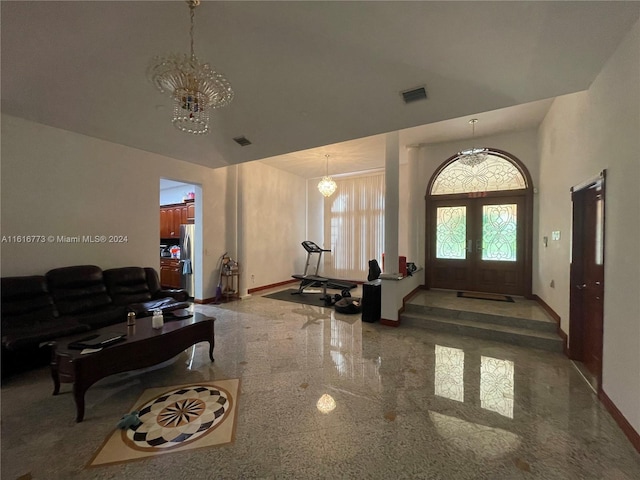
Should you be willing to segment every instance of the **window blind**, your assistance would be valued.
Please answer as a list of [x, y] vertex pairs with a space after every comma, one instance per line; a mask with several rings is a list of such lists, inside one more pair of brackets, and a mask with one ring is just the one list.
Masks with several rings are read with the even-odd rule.
[[366, 281], [368, 270], [368, 261], [376, 258], [380, 263], [384, 244], [384, 213], [385, 181], [384, 172], [364, 176], [334, 179], [337, 184], [337, 193], [325, 200], [325, 232], [324, 245], [330, 245], [331, 253], [325, 256], [324, 275], [345, 280]]

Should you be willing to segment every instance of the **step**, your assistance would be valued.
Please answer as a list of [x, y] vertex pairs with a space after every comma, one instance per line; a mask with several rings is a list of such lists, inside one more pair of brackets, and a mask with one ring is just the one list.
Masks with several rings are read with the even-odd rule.
[[563, 342], [558, 335], [554, 333], [525, 328], [517, 326], [510, 326], [465, 319], [439, 316], [405, 311], [401, 316], [401, 324], [430, 330], [467, 336], [527, 347], [556, 352], [563, 352]]
[[557, 331], [557, 323], [551, 319], [537, 319], [485, 313], [461, 310], [407, 303], [405, 306], [405, 313], [449, 318], [474, 322], [498, 325], [509, 327], [517, 327], [532, 330], [547, 332], [555, 334]]

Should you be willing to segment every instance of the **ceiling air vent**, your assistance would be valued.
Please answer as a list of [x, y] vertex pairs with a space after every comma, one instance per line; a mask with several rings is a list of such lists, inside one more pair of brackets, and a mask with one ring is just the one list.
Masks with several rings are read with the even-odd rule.
[[240, 137], [236, 137], [232, 139], [241, 146], [247, 146], [252, 144], [253, 143], [246, 138], [247, 137], [241, 136]]
[[425, 99], [427, 98], [426, 90], [423, 85], [423, 87], [416, 88], [409, 90], [401, 92], [403, 99], [406, 104]]

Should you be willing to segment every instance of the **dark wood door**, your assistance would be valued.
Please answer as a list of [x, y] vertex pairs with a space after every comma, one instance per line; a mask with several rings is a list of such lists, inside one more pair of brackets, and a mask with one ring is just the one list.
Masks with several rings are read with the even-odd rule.
[[485, 197], [439, 200], [431, 202], [430, 223], [430, 287], [440, 288], [520, 295], [524, 295], [525, 257], [524, 252], [525, 240], [524, 225], [525, 209], [523, 196], [498, 195], [491, 197]]
[[600, 386], [602, 363], [604, 280], [604, 178], [572, 194], [573, 208], [573, 225], [571, 270], [569, 352], [570, 358], [581, 361], [590, 372], [596, 376]]

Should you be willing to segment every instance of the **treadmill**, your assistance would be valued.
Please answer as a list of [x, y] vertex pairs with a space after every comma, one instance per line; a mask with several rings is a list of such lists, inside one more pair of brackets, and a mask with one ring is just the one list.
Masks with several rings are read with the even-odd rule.
[[[303, 241], [302, 244], [303, 248], [307, 251], [307, 259], [305, 269], [303, 275], [292, 275], [292, 277], [301, 280], [301, 284], [298, 293], [302, 293], [302, 290], [307, 287], [320, 286], [321, 283], [325, 283], [326, 288], [341, 290], [341, 291], [354, 289], [357, 285], [354, 283], [337, 279], [332, 279], [318, 276], [318, 272], [323, 252], [332, 252], [328, 249], [321, 249], [318, 245], [311, 241]], [[318, 254], [315, 270], [314, 274], [308, 274], [311, 261], [313, 254]]]

